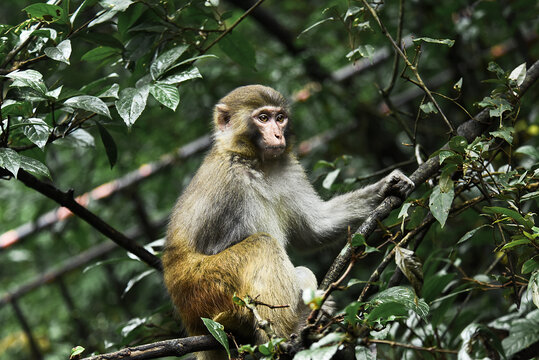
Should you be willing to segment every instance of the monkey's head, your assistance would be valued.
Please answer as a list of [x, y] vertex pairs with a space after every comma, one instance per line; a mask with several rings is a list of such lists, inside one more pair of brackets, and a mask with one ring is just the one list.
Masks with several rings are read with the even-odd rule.
[[290, 148], [289, 133], [289, 111], [286, 99], [278, 92], [272, 88], [260, 85], [241, 86], [234, 90], [221, 99], [215, 107], [214, 113], [215, 137], [217, 144], [223, 149], [236, 152], [248, 157], [258, 157], [264, 161], [278, 158]]

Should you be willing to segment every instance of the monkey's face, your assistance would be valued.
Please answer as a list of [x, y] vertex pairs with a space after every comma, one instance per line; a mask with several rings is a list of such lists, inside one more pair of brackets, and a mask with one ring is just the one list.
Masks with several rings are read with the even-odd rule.
[[286, 100], [280, 93], [269, 87], [258, 85], [249, 85], [237, 88], [221, 99], [215, 107], [214, 116], [216, 146], [220, 149], [240, 153], [250, 157], [259, 157], [262, 161], [276, 159], [285, 153], [288, 145], [289, 125], [288, 106]]
[[275, 158], [281, 155], [286, 150], [286, 130], [288, 123], [288, 115], [285, 109], [281, 107], [268, 105], [255, 109], [251, 114], [251, 120], [257, 130], [256, 144], [261, 152], [264, 158]]

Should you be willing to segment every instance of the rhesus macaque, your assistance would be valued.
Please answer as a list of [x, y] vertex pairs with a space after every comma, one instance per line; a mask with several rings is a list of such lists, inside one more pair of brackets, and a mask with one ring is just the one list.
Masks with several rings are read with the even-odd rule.
[[[271, 309], [265, 306], [258, 306], [258, 311], [262, 318], [269, 320], [277, 336], [287, 337], [303, 324], [307, 310], [301, 299], [301, 289], [317, 287], [316, 278], [310, 270], [304, 267], [294, 267], [284, 249], [289, 243], [309, 246], [322, 244], [346, 238], [348, 226], [356, 226], [390, 193], [405, 195], [413, 188], [413, 183], [399, 171], [395, 171], [377, 183], [323, 202], [309, 182], [302, 167], [291, 150], [289, 110], [285, 98], [272, 88], [259, 85], [238, 87], [220, 100], [214, 111], [214, 144], [195, 176], [177, 203], [171, 216], [163, 259], [165, 284], [190, 336], [208, 333], [200, 317], [207, 317], [219, 322], [243, 341], [258, 343], [267, 341], [266, 333], [256, 327], [256, 321], [250, 311], [233, 303], [232, 298], [235, 293], [242, 298], [247, 295], [269, 305], [289, 305], [285, 308]], [[226, 358], [225, 353], [198, 353], [198, 359], [215, 359]]]

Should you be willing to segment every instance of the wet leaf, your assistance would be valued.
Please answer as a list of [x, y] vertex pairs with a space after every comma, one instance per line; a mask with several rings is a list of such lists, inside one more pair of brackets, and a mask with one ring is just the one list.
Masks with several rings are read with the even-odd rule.
[[64, 40], [55, 47], [48, 47], [44, 49], [44, 53], [50, 58], [57, 61], [63, 62], [69, 65], [70, 63], [69, 58], [72, 51], [71, 44], [70, 40]]
[[128, 127], [131, 127], [140, 116], [145, 108], [148, 95], [149, 91], [149, 86], [146, 85], [141, 88], [128, 88], [121, 91], [119, 98], [116, 102], [117, 111], [124, 121]]
[[210, 319], [206, 318], [202, 318], [204, 324], [210, 333], [225, 349], [229, 358], [230, 358], [230, 351], [229, 347], [228, 338], [224, 330], [224, 326]]
[[446, 192], [442, 192], [438, 184], [433, 190], [433, 191], [429, 198], [429, 208], [433, 215], [443, 228], [448, 217], [450, 211], [454, 196], [454, 190], [453, 188]]
[[107, 105], [99, 98], [94, 96], [86, 95], [82, 95], [67, 99], [63, 104], [69, 107], [81, 109], [111, 118], [111, 116]]

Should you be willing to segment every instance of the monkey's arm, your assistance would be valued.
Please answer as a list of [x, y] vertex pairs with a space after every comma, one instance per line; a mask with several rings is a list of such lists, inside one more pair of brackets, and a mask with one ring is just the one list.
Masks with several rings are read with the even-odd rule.
[[328, 201], [323, 201], [316, 193], [310, 184], [308, 186], [304, 185], [305, 190], [303, 196], [296, 195], [296, 209], [299, 213], [302, 220], [293, 235], [302, 242], [309, 242], [328, 243], [337, 238], [345, 238], [347, 227], [357, 227], [361, 221], [368, 217], [374, 208], [380, 204], [383, 199], [389, 195], [395, 195], [404, 198], [410, 193], [414, 186], [413, 182], [398, 170], [396, 170], [381, 180], [358, 190], [337, 196]]

